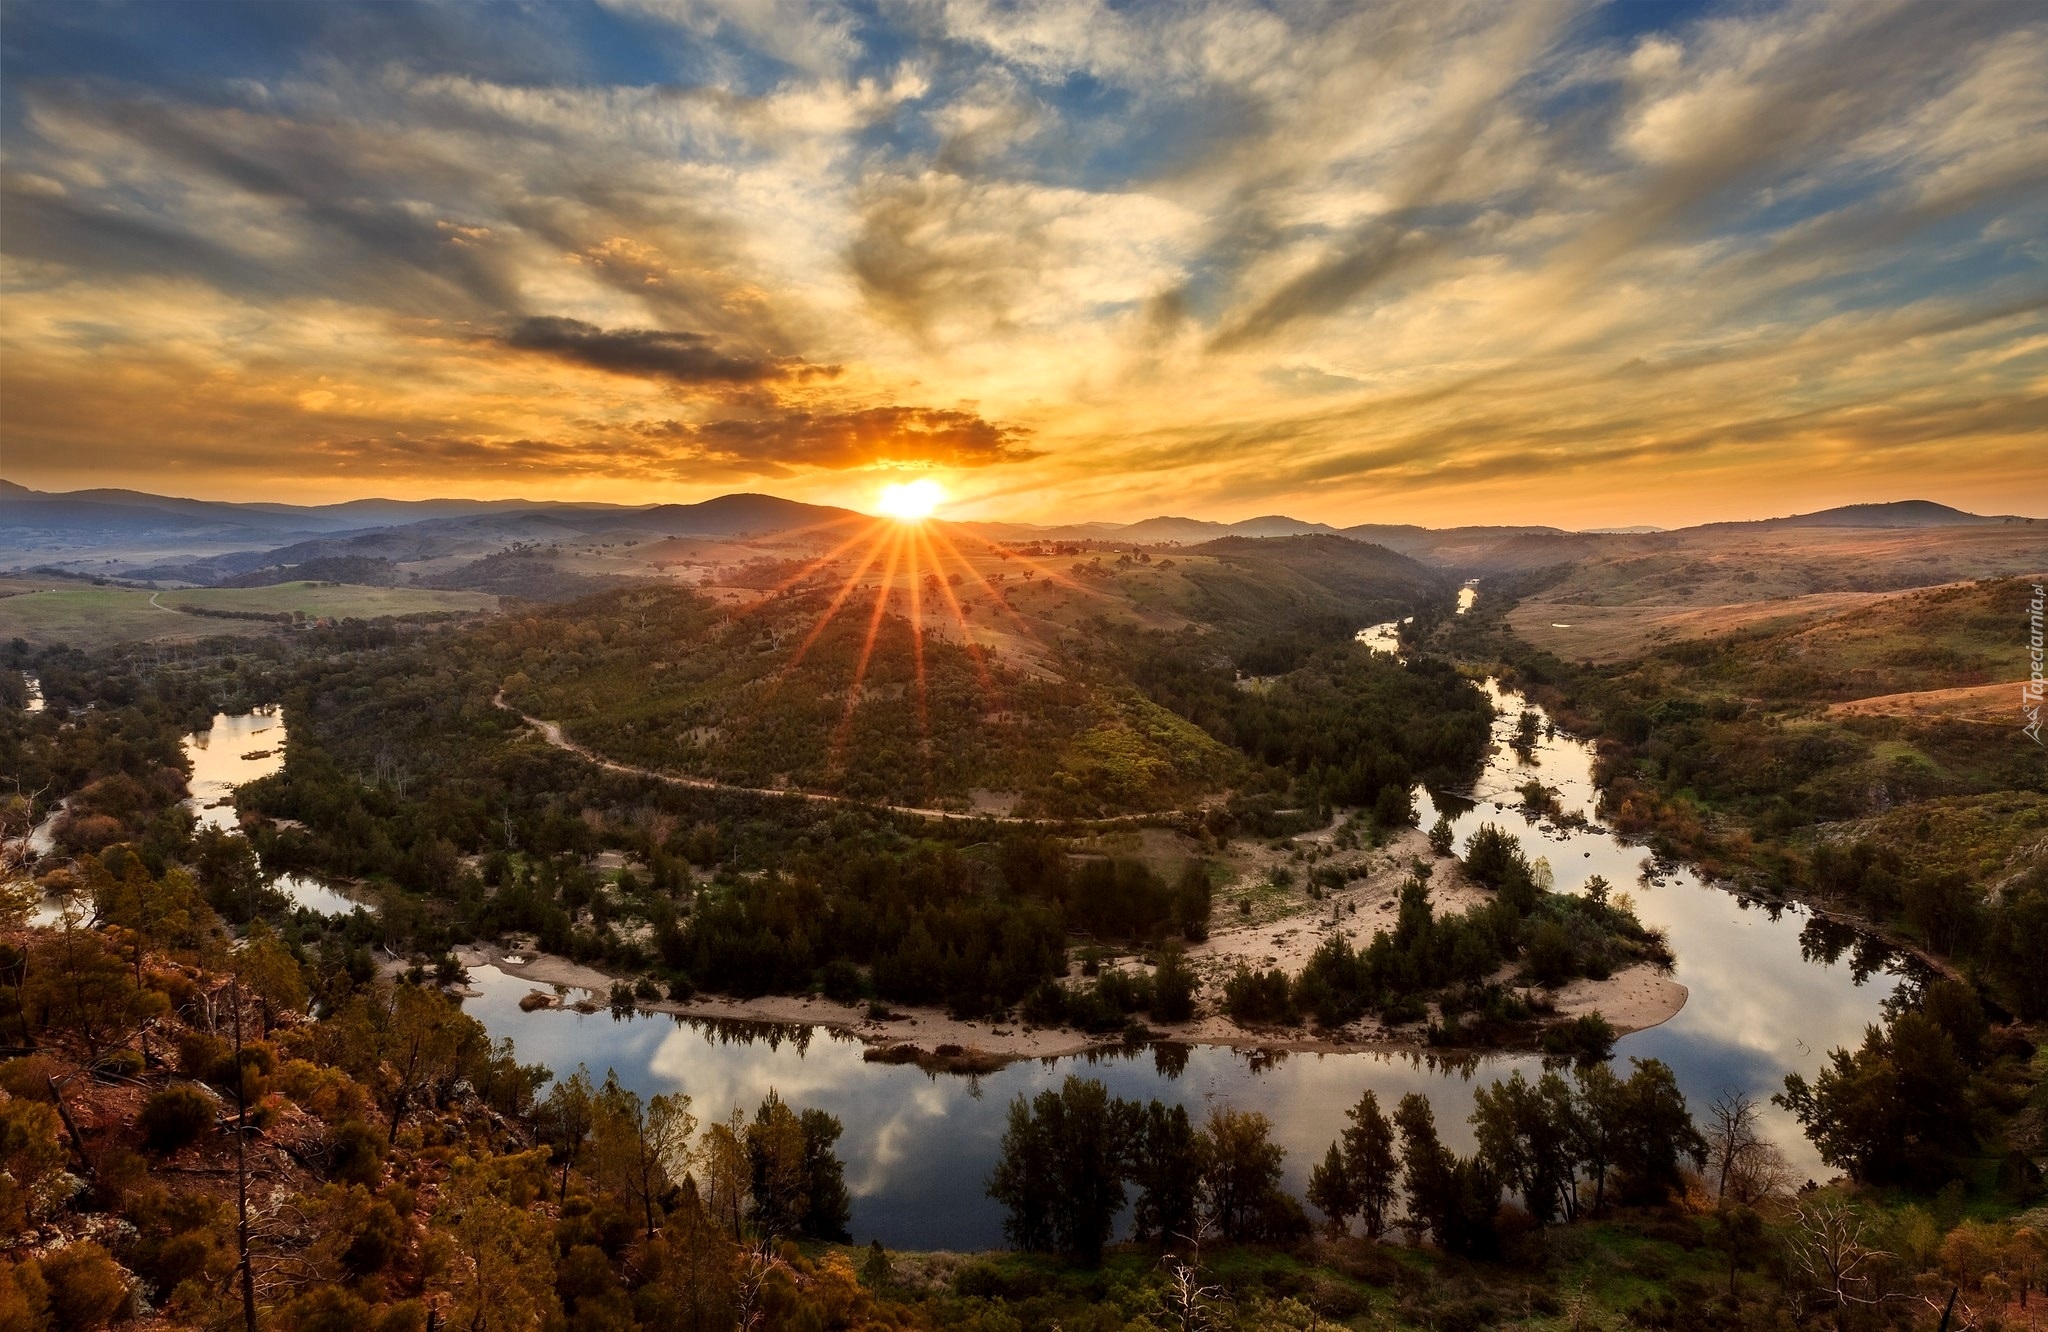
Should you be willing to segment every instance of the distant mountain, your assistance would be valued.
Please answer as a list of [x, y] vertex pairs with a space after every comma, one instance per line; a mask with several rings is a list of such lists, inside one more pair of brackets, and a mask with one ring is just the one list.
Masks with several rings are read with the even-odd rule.
[[185, 532], [212, 528], [286, 534], [330, 533], [407, 525], [425, 521], [519, 512], [606, 514], [628, 515], [637, 511], [631, 506], [554, 501], [441, 499], [409, 501], [373, 498], [313, 506], [266, 502], [202, 501], [113, 488], [44, 493], [0, 479], [0, 521], [10, 526], [116, 530], [132, 532]]
[[676, 536], [734, 536], [742, 534], [764, 534], [872, 521], [869, 516], [839, 507], [814, 505], [762, 494], [730, 494], [693, 505], [663, 504], [634, 513], [618, 515], [615, 526]]
[[1841, 506], [1811, 513], [1746, 522], [1733, 522], [1702, 525], [1713, 528], [1744, 527], [1762, 529], [1833, 527], [1889, 529], [1992, 524], [2030, 521], [2015, 515], [1990, 516], [1974, 514], [1932, 501], [1907, 500], [1902, 501]]

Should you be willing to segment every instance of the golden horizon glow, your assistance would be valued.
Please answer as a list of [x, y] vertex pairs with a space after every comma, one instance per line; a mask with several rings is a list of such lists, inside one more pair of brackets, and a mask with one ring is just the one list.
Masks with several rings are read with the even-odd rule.
[[44, 492], [115, 487], [196, 499], [327, 503], [375, 497], [687, 503], [740, 491], [864, 509], [884, 483], [938, 478], [947, 519], [1067, 524], [1171, 516], [1230, 522], [1274, 513], [1330, 524], [1679, 526], [1915, 498], [1993, 514], [2048, 510], [2040, 450], [2048, 353], [2040, 245], [2048, 210], [2048, 9], [1922, 0], [1711, 0], [1682, 5], [1436, 3], [1123, 5], [771, 6], [619, 0], [574, 10], [436, 6], [430, 56], [406, 7], [332, 0], [281, 26], [261, 7], [133, 6], [81, 20], [74, 6], [10, 6], [0, 77], [12, 89], [0, 203], [0, 477]]
[[912, 481], [885, 485], [880, 492], [876, 506], [879, 514], [903, 523], [917, 523], [929, 518], [947, 498], [946, 491], [938, 482], [928, 478], [920, 478]]

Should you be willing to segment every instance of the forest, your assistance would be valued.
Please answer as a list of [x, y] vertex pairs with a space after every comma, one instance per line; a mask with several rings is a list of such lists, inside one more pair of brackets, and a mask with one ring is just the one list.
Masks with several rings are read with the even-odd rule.
[[0, 1213], [22, 1241], [0, 1250], [0, 1327], [370, 1329], [1071, 1328], [1150, 1332], [1173, 1328], [1583, 1326], [1726, 1329], [1827, 1323], [1841, 1329], [1992, 1325], [2021, 1310], [2048, 1273], [2038, 1213], [2014, 1214], [2042, 1192], [2023, 1157], [1971, 1187], [1985, 1127], [2009, 1117], [2037, 1057], [2021, 1028], [1993, 1021], [1968, 985], [1940, 981], [1907, 998], [1858, 1050], [1838, 1050], [1814, 1086], [1792, 1079], [1783, 1097], [1824, 1154], [1862, 1188], [1797, 1186], [1745, 1097], [1694, 1108], [1654, 1059], [1618, 1070], [1597, 1059], [1486, 1083], [1475, 1098], [1470, 1152], [1450, 1148], [1426, 1098], [1358, 1096], [1296, 1198], [1263, 1115], [1120, 1099], [1081, 1076], [1010, 1105], [999, 1161], [986, 1181], [1016, 1252], [970, 1259], [849, 1244], [850, 1201], [833, 1118], [770, 1093], [754, 1106], [702, 1106], [682, 1091], [644, 1098], [584, 1069], [557, 1080], [521, 1061], [426, 979], [364, 973], [343, 950], [295, 947], [258, 920], [235, 936], [182, 868], [160, 875], [119, 845], [77, 862], [91, 921], [30, 930], [18, 891], [0, 925], [0, 1034]]

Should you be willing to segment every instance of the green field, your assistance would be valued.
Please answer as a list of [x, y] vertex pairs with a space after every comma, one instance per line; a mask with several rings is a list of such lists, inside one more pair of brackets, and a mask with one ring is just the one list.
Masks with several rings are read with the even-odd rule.
[[129, 588], [27, 578], [0, 579], [0, 640], [20, 638], [36, 644], [63, 643], [87, 649], [134, 641], [189, 641], [228, 634], [251, 635], [281, 632], [275, 622], [221, 618], [183, 613], [175, 608], [184, 604], [213, 610], [263, 613], [298, 612], [307, 617], [366, 618], [434, 612], [488, 612], [496, 609], [498, 599], [490, 594], [296, 582], [250, 589], [180, 589], [154, 593]]

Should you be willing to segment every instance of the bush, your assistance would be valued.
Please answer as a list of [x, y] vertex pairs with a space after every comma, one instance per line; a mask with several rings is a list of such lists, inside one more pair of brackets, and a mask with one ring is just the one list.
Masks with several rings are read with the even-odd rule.
[[95, 1074], [113, 1078], [133, 1078], [142, 1073], [147, 1064], [140, 1051], [122, 1048], [106, 1053], [94, 1067]]
[[48, 1287], [50, 1309], [56, 1326], [64, 1332], [95, 1332], [109, 1323], [126, 1305], [130, 1291], [121, 1271], [103, 1248], [90, 1240], [66, 1246], [41, 1260], [42, 1275]]
[[862, 997], [862, 979], [860, 973], [853, 963], [843, 958], [835, 958], [826, 964], [821, 973], [821, 990], [827, 998], [843, 1003], [854, 1003]]
[[1224, 985], [1224, 1006], [1229, 1015], [1238, 1022], [1292, 1024], [1297, 1020], [1285, 973], [1276, 968], [1263, 973], [1255, 972], [1242, 963]]
[[1162, 1022], [1182, 1022], [1192, 1018], [1194, 1011], [1194, 997], [1197, 979], [1182, 950], [1170, 946], [1163, 953], [1152, 983], [1151, 1010], [1153, 1017]]
[[225, 1040], [198, 1030], [189, 1030], [180, 1036], [177, 1045], [178, 1069], [188, 1077], [208, 1081], [215, 1080], [219, 1070], [229, 1065], [232, 1057], [232, 1046]]
[[213, 1125], [216, 1115], [213, 1101], [195, 1086], [188, 1083], [177, 1083], [166, 1087], [152, 1095], [145, 1104], [138, 1119], [145, 1146], [150, 1150], [162, 1153], [172, 1152], [196, 1140]]
[[0, 1064], [0, 1089], [17, 1098], [45, 1102], [54, 1100], [49, 1082], [61, 1070], [58, 1064], [47, 1056], [33, 1054], [15, 1058]]
[[1544, 1029], [1540, 1043], [1546, 1054], [1586, 1061], [1600, 1061], [1608, 1057], [1617, 1038], [1617, 1031], [1600, 1013], [1585, 1013], [1570, 1021], [1556, 1024]]
[[361, 1118], [342, 1123], [333, 1134], [329, 1159], [330, 1174], [338, 1181], [373, 1187], [381, 1177], [385, 1138], [374, 1126]]
[[1569, 935], [1563, 927], [1554, 921], [1542, 921], [1532, 931], [1527, 948], [1527, 971], [1536, 984], [1552, 989], [1571, 980], [1574, 969], [1573, 952]]

